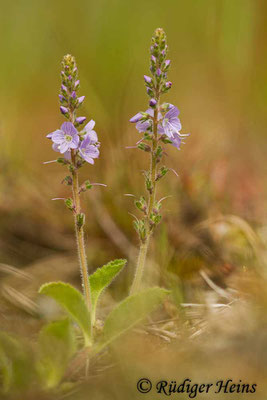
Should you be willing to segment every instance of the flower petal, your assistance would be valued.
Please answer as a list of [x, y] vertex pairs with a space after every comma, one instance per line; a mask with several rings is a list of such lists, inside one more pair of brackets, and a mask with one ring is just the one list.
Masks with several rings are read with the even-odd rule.
[[94, 164], [94, 160], [88, 156], [86, 155], [84, 155], [83, 158], [85, 161], [91, 164]]
[[66, 152], [69, 148], [69, 143], [67, 142], [62, 142], [59, 147], [59, 149], [61, 154]]
[[84, 152], [86, 155], [92, 158], [98, 158], [100, 153], [98, 148], [92, 145], [89, 145]]
[[46, 138], [52, 139], [52, 135], [57, 132], [59, 132], [61, 131], [57, 129], [57, 130], [52, 132], [45, 136], [48, 137]]
[[[64, 157], [68, 160], [72, 159], [71, 158], [71, 153], [68, 149], [64, 154]], [[57, 152], [60, 152], [59, 145], [55, 143], [53, 143], [52, 146], [53, 150]]]
[[53, 133], [51, 138], [54, 143], [61, 144], [65, 139], [65, 135], [63, 131], [59, 130], [58, 130]]
[[181, 137], [176, 133], [172, 136], [174, 137], [170, 140], [172, 140], [172, 145], [178, 149], [180, 149], [180, 148], [182, 141]]
[[169, 104], [170, 108], [168, 112], [166, 113], [165, 117], [169, 119], [170, 119], [174, 118], [178, 116], [180, 112], [179, 112], [178, 108], [171, 104]]
[[148, 121], [142, 121], [141, 123], [141, 121], [136, 124], [136, 129], [141, 133], [146, 132], [147, 130], [151, 125], [151, 120], [146, 120]]
[[71, 144], [75, 146], [76, 147], [70, 147], [73, 148], [78, 148], [80, 139], [78, 134], [75, 134], [73, 137]]
[[66, 134], [73, 136], [73, 135], [77, 134], [77, 131], [73, 124], [70, 122], [64, 122], [61, 126], [61, 130]]
[[95, 122], [94, 120], [90, 120], [86, 125], [84, 129], [87, 133], [88, 132], [91, 131], [94, 127], [95, 126]]
[[181, 122], [180, 122], [179, 118], [175, 117], [175, 118], [169, 120], [169, 123], [174, 132], [179, 132], [182, 128]]
[[98, 138], [97, 133], [93, 130], [92, 130], [88, 133], [88, 137], [89, 136], [92, 143], [94, 143], [98, 142]]

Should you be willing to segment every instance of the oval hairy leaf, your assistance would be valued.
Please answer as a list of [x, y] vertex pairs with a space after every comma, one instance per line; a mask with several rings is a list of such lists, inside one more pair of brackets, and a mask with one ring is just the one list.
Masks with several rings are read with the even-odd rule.
[[78, 324], [83, 332], [85, 341], [85, 345], [89, 345], [91, 342], [91, 324], [90, 313], [85, 303], [82, 293], [69, 284], [61, 282], [53, 282], [42, 285], [38, 292], [53, 298], [56, 302], [60, 304], [65, 310]]
[[110, 285], [114, 278], [116, 277], [126, 264], [127, 260], [123, 259], [117, 259], [112, 261], [98, 269], [89, 277], [89, 281], [91, 290], [92, 314], [92, 323], [94, 323], [95, 317], [96, 308], [99, 297], [105, 288]]

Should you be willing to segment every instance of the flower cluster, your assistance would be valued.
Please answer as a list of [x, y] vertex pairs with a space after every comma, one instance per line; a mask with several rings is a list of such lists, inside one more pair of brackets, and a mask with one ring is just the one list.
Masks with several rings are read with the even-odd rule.
[[63, 123], [59, 129], [47, 135], [47, 138], [51, 139], [53, 143], [52, 148], [57, 152], [63, 154], [66, 160], [76, 159], [76, 164], [81, 166], [84, 161], [94, 165], [94, 159], [99, 157], [99, 144], [97, 135], [94, 129], [95, 123], [92, 119], [80, 132], [77, 128], [85, 122], [86, 118], [82, 116], [78, 117], [76, 115], [78, 109], [84, 100], [85, 96], [77, 97], [77, 94], [80, 84], [78, 77], [78, 71], [74, 57], [70, 55], [67, 55], [63, 58], [61, 75], [62, 83], [59, 96], [60, 104], [60, 111], [68, 121]]
[[159, 137], [158, 139], [165, 143], [170, 143], [179, 150], [184, 138], [189, 134], [181, 134], [180, 132], [182, 128], [180, 120], [178, 117], [179, 111], [177, 107], [169, 103], [159, 104], [160, 95], [164, 94], [171, 88], [172, 84], [171, 82], [167, 80], [167, 75], [170, 65], [170, 60], [166, 58], [167, 51], [168, 47], [166, 43], [166, 35], [162, 29], [157, 29], [152, 39], [152, 43], [150, 49], [151, 56], [150, 61], [150, 71], [152, 76], [144, 75], [145, 84], [147, 92], [150, 98], [149, 105], [151, 107], [144, 112], [140, 112], [130, 119], [130, 122], [136, 123], [136, 128], [140, 133], [144, 133], [144, 139], [150, 140], [154, 130], [154, 116], [157, 111], [157, 133]]

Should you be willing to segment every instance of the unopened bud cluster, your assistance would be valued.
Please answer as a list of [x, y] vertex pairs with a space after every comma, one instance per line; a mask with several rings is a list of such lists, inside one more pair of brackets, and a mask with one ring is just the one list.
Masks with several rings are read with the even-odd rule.
[[144, 77], [146, 89], [148, 94], [151, 98], [149, 104], [153, 109], [157, 104], [157, 100], [159, 95], [167, 92], [171, 87], [172, 83], [167, 80], [167, 73], [170, 66], [170, 60], [166, 58], [167, 54], [168, 47], [166, 41], [166, 35], [164, 31], [159, 27], [155, 32], [152, 38], [152, 43], [150, 49], [151, 58], [150, 59], [150, 70], [152, 77], [145, 75]]
[[83, 123], [86, 119], [86, 117], [79, 117], [75, 118], [76, 111], [83, 102], [85, 98], [85, 96], [78, 97], [77, 93], [80, 86], [80, 82], [78, 78], [78, 71], [75, 59], [73, 56], [68, 54], [69, 55], [64, 56], [62, 63], [61, 78], [62, 83], [60, 89], [59, 100], [61, 105], [60, 108], [61, 113], [69, 120], [71, 115], [73, 115], [73, 122], [75, 126]]

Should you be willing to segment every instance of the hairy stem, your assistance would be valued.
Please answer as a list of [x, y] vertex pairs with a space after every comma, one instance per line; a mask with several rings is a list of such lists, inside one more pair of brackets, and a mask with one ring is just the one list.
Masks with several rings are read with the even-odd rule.
[[145, 264], [147, 252], [148, 249], [150, 236], [148, 235], [144, 243], [141, 243], [138, 257], [136, 270], [135, 275], [132, 286], [131, 287], [130, 294], [133, 294], [139, 291], [142, 280]]
[[[132, 286], [130, 290], [130, 294], [133, 294], [139, 291], [142, 280], [144, 270], [145, 266], [147, 253], [149, 245], [150, 237], [152, 233], [152, 229], [150, 225], [150, 217], [153, 210], [155, 203], [156, 189], [156, 185], [157, 167], [156, 169], [157, 162], [157, 158], [156, 153], [158, 142], [158, 104], [154, 111], [153, 124], [153, 136], [151, 156], [150, 163], [150, 177], [152, 185], [151, 191], [149, 192], [148, 203], [148, 209], [145, 220], [146, 232], [146, 236], [145, 241], [141, 243], [138, 256], [135, 276], [133, 282]], [[159, 103], [159, 94], [157, 97]]]
[[74, 208], [75, 229], [77, 242], [77, 247], [78, 253], [81, 272], [83, 290], [86, 303], [91, 312], [91, 300], [89, 282], [89, 278], [87, 266], [87, 262], [84, 241], [84, 231], [83, 226], [78, 226], [77, 221], [77, 216], [81, 211], [79, 191], [78, 173], [75, 169], [72, 173], [73, 182], [72, 187], [73, 192]]

